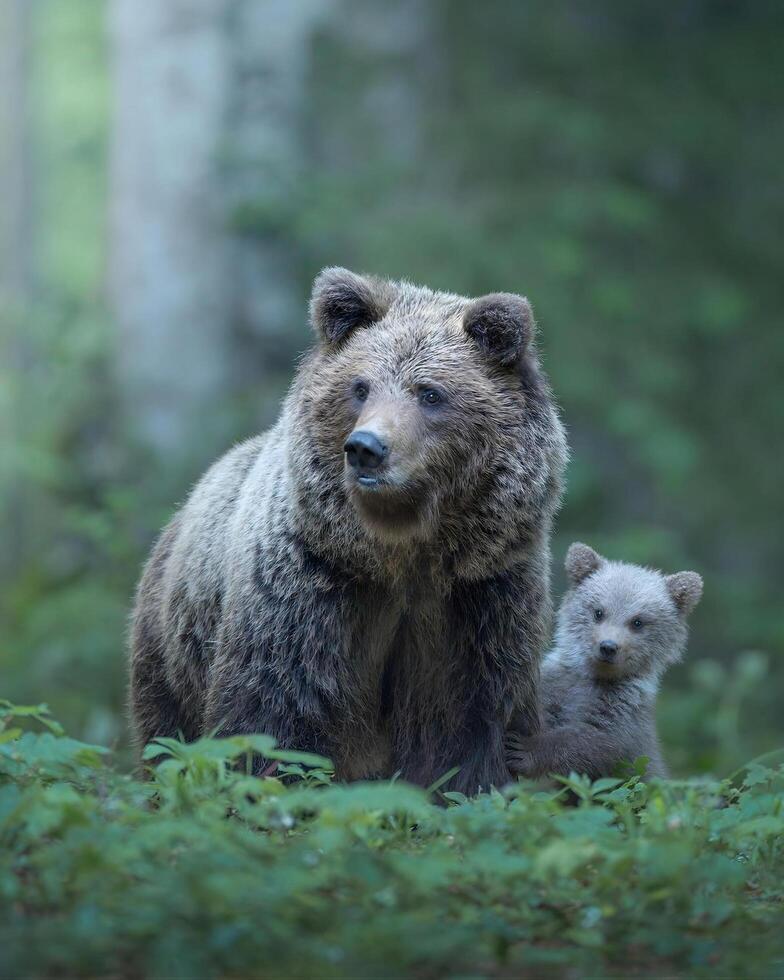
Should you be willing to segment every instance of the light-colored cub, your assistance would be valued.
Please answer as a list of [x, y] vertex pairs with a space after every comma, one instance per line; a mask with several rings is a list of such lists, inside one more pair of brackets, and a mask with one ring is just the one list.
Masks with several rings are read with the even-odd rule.
[[585, 544], [574, 543], [567, 552], [566, 569], [571, 587], [561, 604], [554, 646], [543, 659], [541, 684], [545, 726], [539, 735], [525, 737], [512, 733], [507, 740], [510, 771], [533, 778], [550, 773], [567, 775], [573, 771], [595, 778], [612, 774], [619, 763], [644, 756], [649, 758], [648, 776], [667, 776], [655, 724], [655, 701], [661, 677], [668, 666], [683, 657], [687, 639], [687, 618], [702, 596], [703, 582], [696, 572], [682, 572], [666, 576], [649, 568], [607, 560]]

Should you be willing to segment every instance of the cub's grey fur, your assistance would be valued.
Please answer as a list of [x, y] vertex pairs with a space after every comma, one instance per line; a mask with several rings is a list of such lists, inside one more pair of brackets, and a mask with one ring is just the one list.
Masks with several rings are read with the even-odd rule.
[[[564, 434], [535, 350], [533, 312], [524, 298], [499, 293], [476, 300], [328, 268], [316, 279], [310, 309], [317, 345], [300, 366], [277, 423], [270, 431], [235, 448], [211, 468], [158, 540], [139, 586], [132, 628], [131, 701], [136, 734], [142, 744], [157, 736], [267, 732], [287, 746], [331, 756], [341, 779], [393, 774], [426, 785], [453, 766], [462, 767], [451, 785], [467, 793], [508, 781], [503, 738], [513, 720], [525, 731], [538, 731], [538, 664], [549, 627], [549, 535], [560, 497], [566, 454]], [[378, 478], [364, 471], [343, 447], [358, 434], [383, 451]]]
[[571, 586], [559, 610], [555, 646], [544, 658], [542, 668], [543, 732], [525, 738], [513, 733], [508, 739], [510, 769], [531, 778], [551, 773], [566, 775], [573, 771], [595, 778], [610, 775], [619, 763], [647, 755], [649, 776], [667, 776], [655, 725], [655, 702], [660, 680], [667, 667], [682, 657], [687, 641], [687, 618], [702, 596], [702, 580], [696, 572], [683, 572], [668, 576], [640, 566], [605, 560], [588, 546], [575, 542], [567, 552], [566, 567]]

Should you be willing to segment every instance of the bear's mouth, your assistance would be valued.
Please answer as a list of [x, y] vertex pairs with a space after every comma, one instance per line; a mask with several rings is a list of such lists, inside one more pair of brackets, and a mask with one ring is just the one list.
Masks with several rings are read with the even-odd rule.
[[356, 481], [359, 486], [365, 489], [376, 489], [383, 485], [383, 482], [377, 474], [360, 474], [356, 476]]
[[396, 474], [386, 466], [378, 468], [364, 467], [352, 468], [346, 465], [345, 474], [345, 479], [348, 489], [359, 497], [372, 494], [385, 495], [391, 498], [396, 496], [402, 499], [410, 494], [410, 488], [396, 478]]
[[413, 481], [396, 479], [396, 475], [386, 469], [382, 472], [371, 470], [347, 471], [346, 481], [349, 489], [358, 500], [375, 500], [381, 505], [393, 508], [418, 508], [423, 495], [423, 488]]

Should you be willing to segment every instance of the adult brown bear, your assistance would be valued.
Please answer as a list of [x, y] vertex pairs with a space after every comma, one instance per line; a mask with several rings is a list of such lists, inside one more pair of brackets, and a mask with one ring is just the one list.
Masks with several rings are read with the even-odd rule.
[[517, 730], [538, 731], [538, 661], [550, 621], [549, 575], [551, 522], [560, 498], [566, 451], [564, 432], [535, 352], [531, 307], [523, 297], [499, 293], [475, 300], [330, 268], [315, 281], [310, 314], [319, 342], [300, 367], [275, 428], [231, 450], [209, 470], [157, 541], [139, 587], [132, 628], [131, 680], [133, 720], [142, 744], [157, 736], [267, 732], [287, 746], [331, 756], [341, 779], [401, 773], [407, 780], [426, 785], [454, 766], [461, 766], [450, 786], [469, 793], [508, 781], [503, 732], [513, 719]]

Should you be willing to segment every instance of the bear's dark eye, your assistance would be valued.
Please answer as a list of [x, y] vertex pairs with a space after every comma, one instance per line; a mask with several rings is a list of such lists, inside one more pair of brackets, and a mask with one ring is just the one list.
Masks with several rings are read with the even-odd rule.
[[356, 381], [353, 386], [353, 392], [354, 396], [358, 401], [363, 402], [366, 400], [369, 394], [369, 385], [363, 381]]
[[638, 631], [642, 629], [644, 624], [642, 619], [639, 617], [635, 617], [631, 622], [631, 626], [633, 630]]
[[444, 401], [444, 397], [441, 392], [433, 388], [428, 388], [420, 390], [419, 399], [421, 403], [430, 406], [438, 405]]
[[602, 620], [604, 616], [604, 611], [600, 608], [594, 609], [594, 618], [597, 622]]

